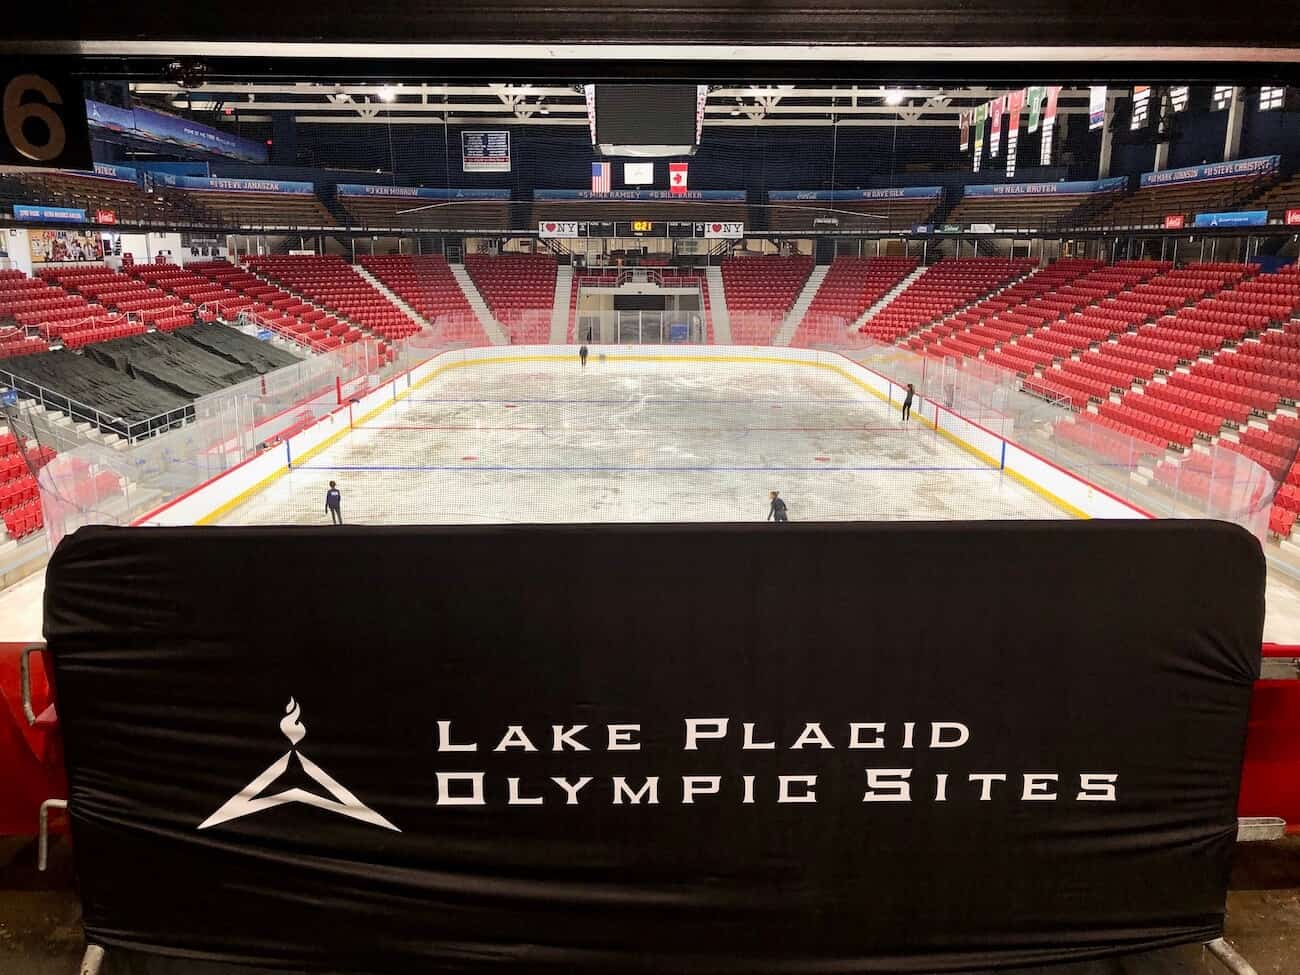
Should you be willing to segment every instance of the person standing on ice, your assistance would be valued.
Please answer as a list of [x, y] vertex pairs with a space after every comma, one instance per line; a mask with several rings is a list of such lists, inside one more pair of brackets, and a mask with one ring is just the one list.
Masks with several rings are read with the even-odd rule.
[[780, 498], [778, 491], [770, 491], [770, 506], [767, 520], [772, 520], [776, 523], [788, 523], [788, 509], [784, 500]]
[[906, 395], [902, 405], [902, 420], [907, 421], [910, 417], [910, 412], [914, 397], [914, 385], [908, 382], [907, 387]]
[[343, 525], [341, 513], [341, 493], [337, 487], [335, 481], [331, 480], [325, 498], [325, 506], [331, 517], [332, 524], [337, 525]]
[[579, 349], [579, 355], [581, 367], [584, 369], [588, 359], [589, 351], [587, 346], [584, 342]]

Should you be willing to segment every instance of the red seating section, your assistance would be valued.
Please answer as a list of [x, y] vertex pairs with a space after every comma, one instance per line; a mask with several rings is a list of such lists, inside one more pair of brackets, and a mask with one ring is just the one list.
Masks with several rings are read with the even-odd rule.
[[553, 255], [506, 254], [498, 256], [470, 255], [465, 259], [465, 268], [495, 319], [505, 328], [512, 344], [546, 344], [549, 340], [550, 324], [554, 302], [557, 265]]
[[[128, 324], [146, 326], [138, 331], [130, 331], [124, 334], [136, 334], [149, 328], [168, 331], [194, 323], [195, 306], [129, 275], [105, 266], [50, 267], [39, 272], [43, 279], [55, 282], [68, 291], [73, 291], [117, 313], [128, 317]], [[116, 333], [91, 340], [121, 337]]]
[[720, 266], [733, 342], [737, 344], [762, 345], [769, 344], [799, 295], [813, 269], [814, 263], [812, 256], [765, 256], [725, 258]]
[[445, 258], [440, 255], [417, 256], [409, 255], [363, 256], [359, 262], [371, 274], [433, 325], [441, 339], [452, 342], [466, 342], [476, 345], [487, 345], [489, 340]]
[[916, 269], [918, 262], [915, 258], [895, 257], [835, 257], [797, 328], [791, 344], [795, 346], [804, 346], [845, 339], [847, 331], [866, 310], [879, 301]]
[[933, 265], [863, 325], [861, 331], [879, 341], [892, 342], [923, 326], [941, 321], [944, 317], [965, 308], [1027, 274], [1035, 267], [1036, 262], [1027, 259], [969, 258], [965, 259], [945, 259]]
[[[281, 285], [295, 294], [307, 297], [313, 303], [384, 339], [397, 340], [414, 334], [422, 328], [340, 257], [309, 255], [251, 257], [246, 262], [249, 270]], [[341, 332], [329, 331], [334, 335], [346, 334], [346, 328]], [[276, 308], [276, 301], [270, 301], [272, 308]]]
[[40, 469], [55, 456], [55, 451], [46, 445], [30, 451], [26, 460], [22, 455], [22, 446], [12, 433], [4, 432], [0, 437], [0, 515], [11, 538], [18, 539], [34, 533], [43, 527], [43, 513], [40, 505], [38, 484], [29, 466]]

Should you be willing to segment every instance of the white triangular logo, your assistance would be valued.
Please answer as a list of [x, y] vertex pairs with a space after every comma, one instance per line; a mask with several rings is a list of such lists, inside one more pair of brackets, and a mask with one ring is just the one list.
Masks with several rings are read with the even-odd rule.
[[[279, 728], [290, 741], [290, 749], [197, 827], [202, 830], [284, 804], [299, 803], [342, 815], [394, 831], [401, 832], [396, 826], [367, 806], [321, 768], [296, 749], [306, 733], [305, 727], [299, 720], [301, 709], [291, 696]], [[309, 778], [319, 784], [332, 799], [295, 787], [273, 794], [265, 794], [289, 769], [295, 757]]]

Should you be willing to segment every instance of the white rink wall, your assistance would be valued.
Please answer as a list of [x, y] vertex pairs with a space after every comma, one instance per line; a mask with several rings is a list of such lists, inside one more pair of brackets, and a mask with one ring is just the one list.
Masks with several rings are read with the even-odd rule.
[[[148, 526], [207, 524], [215, 521], [291, 469], [349, 433], [354, 422], [361, 423], [378, 414], [415, 388], [451, 370], [472, 369], [476, 363], [571, 363], [577, 353], [570, 347], [536, 346], [494, 346], [447, 351], [401, 375], [353, 403], [346, 404], [287, 441], [200, 486], [136, 522]], [[984, 428], [918, 396], [912, 413], [950, 440], [1076, 516], [1106, 518], [1145, 518], [1149, 514]], [[838, 354], [824, 351], [788, 348], [717, 346], [637, 346], [595, 346], [592, 355], [621, 363], [746, 362], [823, 370], [835, 373], [889, 403], [900, 403], [902, 390], [889, 379]]]

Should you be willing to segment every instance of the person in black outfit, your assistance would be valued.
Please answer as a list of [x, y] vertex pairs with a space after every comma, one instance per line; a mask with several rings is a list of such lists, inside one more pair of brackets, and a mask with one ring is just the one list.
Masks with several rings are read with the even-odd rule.
[[914, 397], [914, 385], [908, 382], [906, 395], [902, 405], [902, 420], [907, 421], [910, 417], [910, 412]]
[[784, 500], [780, 498], [778, 491], [770, 491], [770, 503], [769, 514], [767, 520], [774, 520], [775, 523], [788, 523], [788, 509]]
[[579, 350], [579, 355], [581, 367], [585, 369], [589, 353], [588, 346], [584, 343]]
[[325, 503], [326, 509], [330, 514], [333, 525], [343, 525], [341, 513], [341, 493], [337, 487], [335, 481], [331, 480], [329, 483], [329, 488], [326, 494]]

